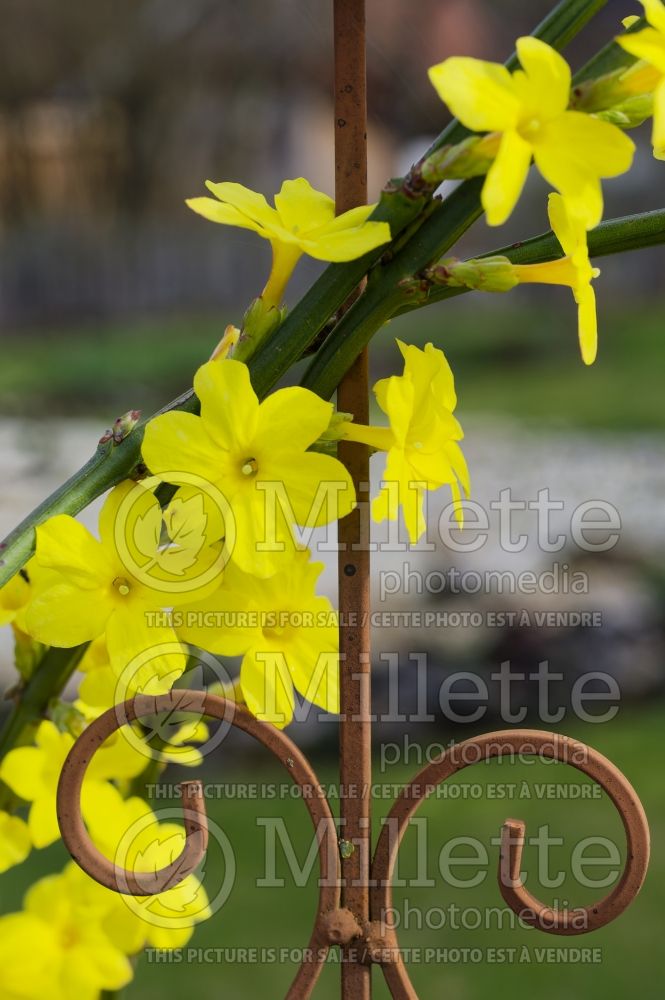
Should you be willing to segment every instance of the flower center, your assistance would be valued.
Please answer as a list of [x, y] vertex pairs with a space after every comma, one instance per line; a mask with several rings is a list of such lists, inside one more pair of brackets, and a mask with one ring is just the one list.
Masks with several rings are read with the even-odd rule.
[[130, 592], [131, 588], [129, 583], [126, 578], [122, 577], [116, 577], [113, 581], [113, 586], [120, 595], [124, 597], [128, 596]]
[[258, 471], [258, 465], [257, 461], [254, 457], [250, 457], [245, 460], [241, 466], [241, 471], [244, 476], [249, 477], [255, 477]]
[[519, 130], [523, 137], [528, 140], [537, 137], [542, 128], [542, 123], [540, 119], [536, 117], [533, 117], [522, 123], [522, 124]]

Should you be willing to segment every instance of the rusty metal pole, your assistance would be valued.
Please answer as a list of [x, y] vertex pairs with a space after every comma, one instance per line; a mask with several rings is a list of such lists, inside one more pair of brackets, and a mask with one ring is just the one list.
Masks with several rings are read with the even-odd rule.
[[[370, 583], [369, 544], [369, 454], [365, 446], [342, 441], [338, 453], [353, 478], [360, 506], [339, 524], [339, 574], [341, 719], [340, 724], [340, 802], [342, 849], [342, 906], [351, 911], [362, 929], [369, 920], [369, 875], [371, 852], [370, 802], [371, 766], [369, 591]], [[367, 142], [365, 36], [365, 0], [334, 0], [335, 113], [335, 195], [338, 214], [367, 202]], [[353, 413], [358, 422], [368, 423], [368, 354], [364, 350], [338, 386], [337, 409]], [[343, 955], [341, 996], [346, 1000], [369, 1000], [371, 993], [371, 967], [360, 960], [359, 950], [352, 942]]]

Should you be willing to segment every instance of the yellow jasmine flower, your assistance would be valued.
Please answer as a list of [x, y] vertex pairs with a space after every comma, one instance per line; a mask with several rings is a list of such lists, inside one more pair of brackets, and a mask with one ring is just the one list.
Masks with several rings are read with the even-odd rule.
[[133, 975], [131, 964], [121, 949], [112, 943], [100, 925], [101, 910], [88, 911], [73, 890], [77, 886], [64, 875], [48, 876], [35, 883], [26, 894], [23, 911], [0, 918], [0, 980], [2, 997], [30, 1000], [45, 997], [51, 1000], [97, 1000], [101, 990], [118, 991], [131, 980]]
[[[75, 740], [69, 733], [60, 732], [51, 720], [43, 720], [37, 728], [34, 745], [18, 747], [9, 751], [0, 764], [0, 779], [6, 783], [16, 795], [31, 803], [28, 816], [28, 828], [33, 845], [38, 848], [46, 847], [60, 838], [55, 806], [57, 786], [63, 763]], [[120, 732], [116, 737], [108, 740], [95, 756], [86, 774], [83, 786], [82, 803], [83, 814], [88, 822], [104, 807], [108, 793], [108, 780], [134, 777], [144, 768], [146, 761]]]
[[305, 178], [284, 181], [280, 191], [274, 198], [274, 207], [270, 206], [263, 195], [256, 193], [237, 183], [227, 182], [219, 183], [205, 182], [215, 198], [201, 197], [189, 199], [186, 205], [209, 221], [250, 229], [271, 243], [273, 258], [271, 274], [262, 295], [265, 304], [280, 307], [285, 287], [300, 256], [306, 254], [321, 261], [338, 262], [353, 260], [390, 241], [391, 235], [388, 223], [367, 221], [376, 205], [356, 207], [336, 217], [334, 200], [321, 192], [314, 190]]
[[482, 203], [490, 225], [500, 225], [511, 215], [524, 185], [532, 157], [544, 178], [566, 197], [589, 229], [601, 220], [603, 207], [601, 178], [613, 177], [629, 170], [635, 145], [618, 127], [577, 111], [568, 111], [572, 72], [563, 57], [547, 44], [532, 37], [521, 37], [516, 42], [521, 69], [511, 74], [503, 65], [464, 57], [453, 57], [430, 69], [430, 78], [439, 95], [464, 125], [474, 131], [502, 134], [497, 157], [488, 171], [482, 194]]
[[591, 281], [600, 274], [600, 269], [590, 264], [585, 225], [569, 208], [566, 199], [552, 192], [548, 200], [548, 213], [551, 226], [561, 246], [565, 256], [554, 261], [528, 265], [512, 265], [512, 273], [519, 283], [541, 283], [563, 285], [571, 288], [578, 307], [578, 334], [582, 359], [588, 366], [595, 361], [597, 350], [597, 323], [595, 293]]
[[30, 852], [31, 848], [30, 834], [26, 823], [20, 818], [0, 809], [0, 874], [24, 861]]
[[[82, 891], [87, 891], [90, 907], [105, 906], [108, 911], [101, 925], [111, 941], [126, 954], [134, 954], [147, 945], [159, 948], [171, 948], [184, 946], [192, 935], [195, 925], [211, 916], [207, 894], [199, 878], [193, 873], [173, 888], [150, 897], [127, 897], [95, 884], [73, 864], [69, 879], [81, 881]], [[124, 801], [117, 789], [112, 789], [105, 811], [87, 821], [91, 836], [98, 848], [118, 865], [130, 872], [154, 871], [171, 863], [183, 850], [185, 834], [181, 824], [174, 822], [161, 822], [143, 799], [134, 796]]]
[[427, 529], [423, 508], [425, 492], [450, 484], [457, 518], [462, 523], [460, 484], [467, 496], [470, 490], [467, 465], [458, 442], [463, 438], [462, 428], [453, 414], [457, 402], [452, 372], [443, 352], [429, 343], [423, 349], [396, 341], [405, 361], [403, 374], [379, 381], [374, 388], [378, 404], [390, 421], [390, 428], [366, 427], [352, 423], [343, 424], [343, 437], [387, 452], [386, 468], [383, 477], [383, 488], [371, 505], [375, 520], [397, 520], [401, 506], [410, 540], [415, 544]]
[[665, 159], [665, 5], [659, 0], [641, 0], [650, 26], [641, 31], [617, 37], [617, 41], [626, 51], [643, 60], [658, 72], [659, 78], [654, 90], [652, 143], [654, 148], [654, 156], [658, 159]]
[[[55, 516], [36, 528], [36, 560], [39, 565], [52, 571], [47, 580], [39, 586], [25, 613], [26, 628], [32, 637], [45, 644], [61, 647], [72, 647], [104, 636], [111, 665], [118, 674], [136, 657], [154, 648], [156, 653], [148, 665], [156, 683], [150, 693], [160, 693], [169, 688], [185, 667], [186, 659], [166, 614], [155, 614], [165, 607], [197, 596], [195, 572], [190, 552], [182, 564], [182, 550], [175, 548], [172, 553], [180, 578], [186, 580], [189, 572], [193, 578], [190, 590], [176, 591], [163, 585], [169, 579], [171, 550], [164, 551], [162, 544], [162, 512], [153, 494], [128, 481], [111, 490], [99, 516], [99, 542], [83, 525], [67, 515]], [[120, 513], [127, 498], [132, 498], [130, 514], [126, 517]]]
[[315, 593], [316, 583], [324, 564], [309, 562], [308, 550], [302, 550], [282, 559], [282, 568], [269, 578], [257, 578], [231, 565], [219, 590], [202, 602], [184, 609], [184, 623], [179, 632], [188, 641], [217, 654], [243, 657], [239, 679], [242, 696], [250, 711], [258, 718], [282, 728], [292, 720], [294, 705], [294, 688], [308, 700], [329, 712], [339, 712], [338, 667], [338, 621], [330, 600]]
[[277, 570], [286, 543], [293, 545], [289, 525], [312, 527], [326, 524], [345, 516], [353, 507], [356, 499], [352, 482], [346, 468], [335, 458], [307, 450], [328, 427], [333, 407], [305, 388], [291, 387], [278, 390], [260, 404], [251, 384], [247, 366], [239, 361], [227, 360], [204, 363], [194, 377], [194, 389], [201, 403], [201, 416], [175, 411], [158, 416], [147, 425], [142, 447], [143, 458], [152, 472], [170, 482], [179, 483], [181, 470], [187, 470], [210, 483], [223, 495], [228, 508], [224, 515], [230, 557], [242, 570], [266, 577]]

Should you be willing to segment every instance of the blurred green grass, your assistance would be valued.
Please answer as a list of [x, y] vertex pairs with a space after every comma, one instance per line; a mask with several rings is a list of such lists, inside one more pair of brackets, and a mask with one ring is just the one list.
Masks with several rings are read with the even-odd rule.
[[[399, 934], [405, 948], [493, 948], [516, 949], [521, 961], [435, 964], [413, 963], [409, 970], [421, 998], [447, 996], [462, 1000], [479, 1000], [488, 996], [536, 996], [541, 1000], [569, 997], [591, 1000], [620, 1000], [637, 992], [646, 1000], [662, 997], [661, 956], [662, 884], [665, 873], [665, 804], [662, 794], [663, 707], [653, 706], [640, 711], [628, 710], [606, 725], [577, 725], [569, 731], [610, 757], [634, 784], [649, 816], [654, 852], [646, 885], [633, 906], [617, 922], [591, 935], [567, 939], [499, 923], [495, 917], [472, 931], [438, 926], [448, 907], [502, 908], [495, 880], [498, 847], [491, 843], [506, 816], [518, 816], [527, 822], [527, 836], [534, 836], [541, 825], [549, 823], [549, 836], [565, 838], [565, 846], [552, 848], [550, 871], [569, 871], [571, 846], [585, 836], [605, 836], [617, 842], [623, 858], [624, 840], [621, 824], [609, 800], [543, 800], [536, 797], [500, 800], [486, 795], [472, 800], [433, 798], [423, 805], [418, 815], [427, 819], [427, 873], [434, 881], [433, 886], [399, 888], [394, 895], [396, 908], [429, 912], [428, 925], [419, 930], [415, 916]], [[228, 998], [283, 996], [295, 970], [289, 963], [244, 963], [232, 949], [304, 947], [308, 940], [316, 901], [315, 874], [303, 888], [296, 888], [280, 850], [276, 874], [285, 878], [284, 887], [258, 887], [256, 882], [266, 871], [265, 831], [259, 822], [267, 817], [283, 817], [299, 863], [303, 866], [311, 843], [309, 822], [303, 804], [294, 798], [214, 800], [208, 802], [209, 816], [223, 829], [235, 851], [237, 871], [234, 889], [222, 910], [198, 928], [188, 948], [227, 950], [228, 961], [149, 962], [145, 955], [140, 959], [135, 980], [126, 990], [127, 999], [164, 1000], [190, 995], [205, 1000], [222, 995]], [[452, 837], [478, 837], [490, 854], [486, 877], [476, 888], [454, 888], [438, 875], [438, 852]], [[452, 779], [458, 783], [526, 782], [533, 790], [538, 782], [576, 785], [580, 775], [563, 765], [492, 763], [471, 768]], [[17, 909], [23, 892], [36, 876], [58, 869], [66, 859], [62, 845], [33, 854], [30, 860], [2, 877], [2, 911]], [[201, 776], [212, 783], [283, 782], [283, 770], [260, 757], [239, 763], [227, 755]], [[589, 903], [609, 890], [579, 887], [569, 875], [557, 890], [538, 889], [536, 848], [526, 847], [524, 868], [530, 873], [530, 888], [547, 901], [569, 899], [572, 905]], [[393, 798], [393, 785], [400, 785], [419, 769], [415, 754], [408, 764], [397, 765], [380, 774], [376, 763], [374, 781], [390, 785], [389, 798], [375, 798], [376, 831]], [[598, 964], [544, 962], [537, 949], [552, 947], [601, 949]], [[408, 831], [400, 854], [399, 875], [407, 881], [417, 876], [416, 849], [417, 830]], [[321, 1000], [339, 997], [337, 964], [327, 966], [315, 994]], [[219, 858], [212, 849], [207, 862], [206, 885], [212, 890], [222, 875]], [[318, 776], [327, 785], [335, 781], [335, 767], [329, 759], [317, 763]], [[376, 972], [375, 996], [381, 1000], [389, 996]], [[471, 878], [476, 868], [454, 870], [459, 879]], [[603, 866], [588, 873], [599, 880], [607, 873]], [[174, 804], [162, 799], [154, 806]]]
[[[665, 367], [665, 338], [662, 331], [662, 310], [655, 304], [613, 307], [605, 303], [600, 316], [600, 348], [597, 362], [589, 369], [581, 363], [577, 346], [575, 306], [572, 300], [516, 298], [469, 295], [402, 317], [387, 325], [374, 342], [372, 352], [375, 375], [382, 376], [400, 368], [394, 337], [421, 344], [431, 340], [446, 351], [457, 379], [460, 417], [470, 414], [506, 415], [532, 423], [624, 431], [664, 429], [665, 409], [662, 405], [662, 378]], [[83, 414], [109, 418], [134, 407], [150, 413], [190, 385], [193, 371], [207, 358], [222, 334], [227, 319], [233, 319], [239, 310], [230, 310], [226, 318], [195, 317], [55, 331], [3, 336], [0, 372], [0, 414], [28, 415]]]

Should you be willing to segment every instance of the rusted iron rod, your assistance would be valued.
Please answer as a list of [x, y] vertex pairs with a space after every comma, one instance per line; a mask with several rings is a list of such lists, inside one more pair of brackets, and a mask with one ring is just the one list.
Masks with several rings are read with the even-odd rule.
[[[358, 508], [339, 524], [339, 539], [340, 679], [340, 779], [341, 783], [340, 808], [342, 846], [342, 906], [352, 912], [361, 928], [369, 920], [369, 873], [371, 849], [370, 807], [371, 765], [369, 596], [370, 573], [369, 556], [369, 453], [363, 445], [341, 442], [338, 453], [353, 478], [359, 502]], [[334, 35], [335, 195], [338, 214], [367, 202], [367, 136], [365, 39], [365, 0], [334, 0]], [[338, 410], [352, 413], [359, 422], [368, 422], [368, 354], [364, 350], [338, 386], [337, 398]], [[359, 960], [359, 950], [352, 942], [343, 955], [341, 995], [346, 1000], [369, 1000], [371, 993], [371, 968]]]

